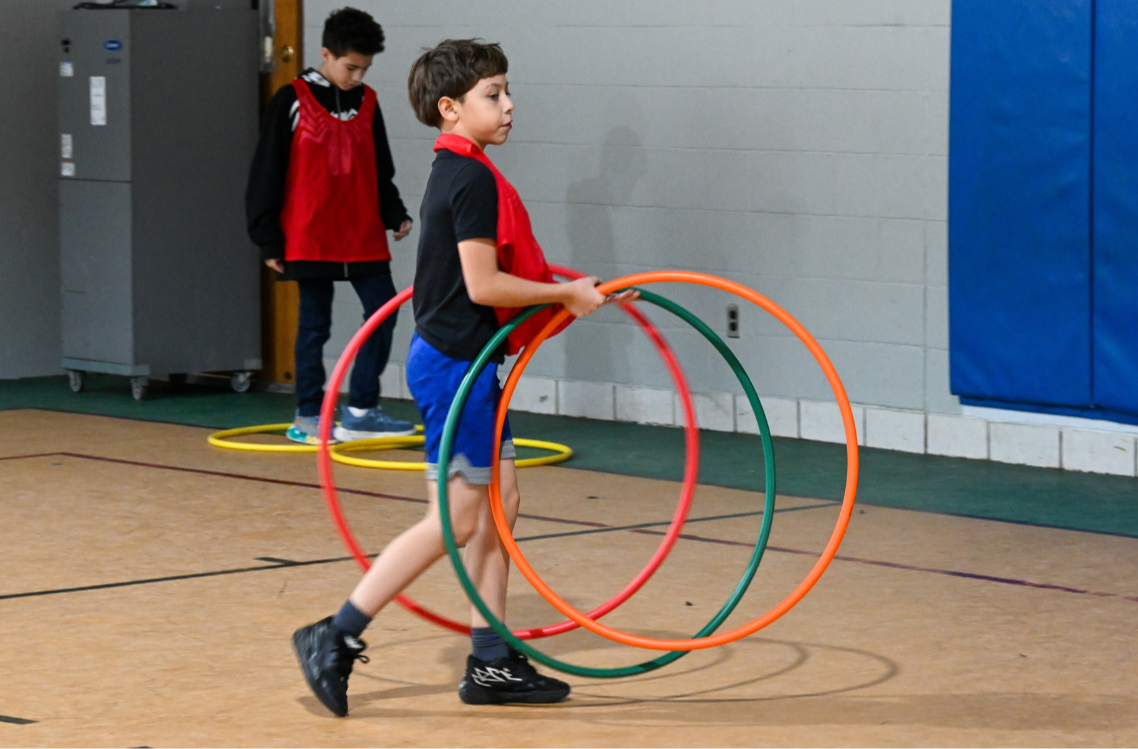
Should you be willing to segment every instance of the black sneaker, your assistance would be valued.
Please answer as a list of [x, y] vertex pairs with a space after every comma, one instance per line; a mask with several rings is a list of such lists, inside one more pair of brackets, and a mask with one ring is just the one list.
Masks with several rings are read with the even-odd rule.
[[511, 650], [510, 655], [487, 662], [472, 655], [468, 656], [465, 674], [459, 686], [459, 697], [465, 704], [477, 705], [515, 703], [540, 704], [560, 702], [570, 694], [570, 686], [560, 680], [540, 675], [529, 662], [526, 656]]
[[369, 658], [361, 653], [367, 648], [362, 640], [346, 635], [332, 627], [332, 616], [297, 630], [293, 634], [293, 645], [307, 683], [319, 700], [336, 716], [343, 717], [348, 714], [347, 683], [356, 660], [367, 663]]

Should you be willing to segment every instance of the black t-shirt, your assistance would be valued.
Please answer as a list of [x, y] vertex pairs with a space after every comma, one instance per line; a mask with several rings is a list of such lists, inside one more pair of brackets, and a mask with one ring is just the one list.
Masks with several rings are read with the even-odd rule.
[[[470, 239], [497, 239], [498, 197], [496, 181], [490, 169], [478, 161], [447, 150], [439, 150], [436, 155], [420, 209], [420, 230], [413, 298], [416, 332], [430, 345], [446, 355], [459, 360], [472, 361], [498, 330], [499, 326], [493, 308], [472, 302], [467, 294], [458, 249], [458, 242]], [[502, 352], [497, 352], [495, 362], [503, 359]]]

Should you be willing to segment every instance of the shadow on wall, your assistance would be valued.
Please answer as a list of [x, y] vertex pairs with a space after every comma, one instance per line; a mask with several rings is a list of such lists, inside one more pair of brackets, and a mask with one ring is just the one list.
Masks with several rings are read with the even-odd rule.
[[[586, 273], [607, 279], [618, 276], [618, 263], [612, 216], [612, 207], [627, 205], [637, 184], [643, 179], [647, 170], [647, 156], [640, 136], [628, 126], [618, 126], [608, 132], [601, 152], [598, 173], [570, 186], [567, 193], [567, 217], [566, 232], [570, 248], [570, 266]], [[627, 372], [629, 351], [613, 340], [613, 327], [607, 324], [589, 324], [586, 332], [567, 337], [566, 375], [570, 378], [614, 383], [617, 372]]]

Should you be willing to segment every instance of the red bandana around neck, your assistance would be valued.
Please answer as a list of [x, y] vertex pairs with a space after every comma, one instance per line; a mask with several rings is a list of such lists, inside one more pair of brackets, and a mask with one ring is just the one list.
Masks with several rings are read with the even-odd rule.
[[[533, 232], [528, 213], [515, 189], [478, 146], [466, 138], [451, 134], [441, 134], [435, 142], [434, 151], [447, 150], [478, 161], [488, 167], [494, 176], [498, 192], [497, 245], [498, 266], [502, 271], [528, 280], [549, 283], [553, 282], [553, 277]], [[508, 354], [513, 355], [522, 349], [525, 343], [544, 327], [553, 315], [555, 307], [550, 307], [527, 320], [508, 336]], [[494, 308], [499, 324], [504, 325], [520, 312], [520, 308]], [[554, 334], [564, 329], [572, 321], [571, 316]]]

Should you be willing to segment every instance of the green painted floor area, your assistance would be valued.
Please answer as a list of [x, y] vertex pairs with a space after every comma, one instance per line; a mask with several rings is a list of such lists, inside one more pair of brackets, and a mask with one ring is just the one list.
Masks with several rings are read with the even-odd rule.
[[[862, 448], [858, 500], [866, 504], [1138, 537], [1138, 479], [1079, 473]], [[149, 399], [140, 403], [132, 400], [127, 378], [90, 376], [86, 393], [70, 393], [65, 376], [0, 381], [0, 409], [37, 408], [218, 428], [290, 422], [294, 407], [293, 396], [257, 392], [235, 394], [220, 386], [186, 385], [177, 388], [153, 382]], [[575, 458], [565, 466], [678, 481], [684, 469], [683, 436], [679, 429], [520, 413], [510, 415], [514, 435], [566, 443], [575, 450]], [[841, 499], [846, 468], [844, 446], [790, 439], [775, 439], [779, 494]], [[761, 489], [764, 480], [760, 439], [749, 435], [701, 432], [700, 482], [736, 488]], [[386, 401], [385, 408], [396, 417], [414, 419], [418, 413], [410, 401]]]

